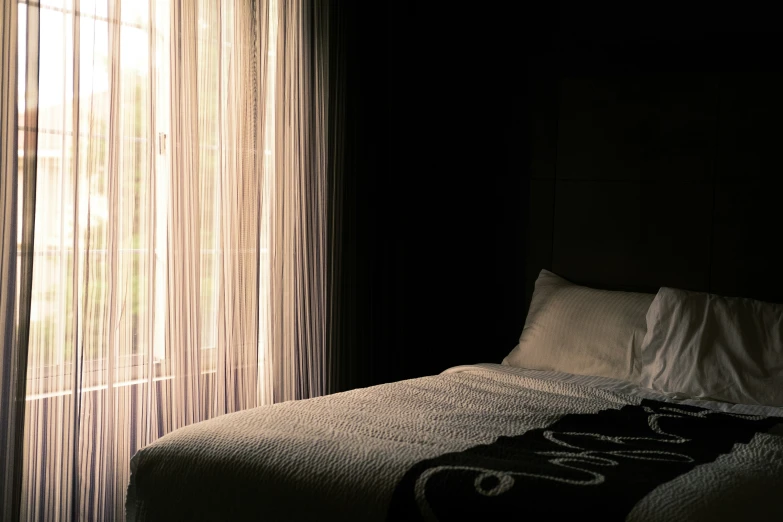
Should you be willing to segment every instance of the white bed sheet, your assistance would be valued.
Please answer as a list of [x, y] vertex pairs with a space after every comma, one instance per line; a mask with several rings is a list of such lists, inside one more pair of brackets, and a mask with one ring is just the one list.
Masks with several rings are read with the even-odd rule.
[[656, 400], [700, 407], [722, 412], [749, 415], [777, 417], [783, 417], [783, 407], [777, 407], [749, 404], [737, 404], [725, 402], [694, 399], [675, 394], [665, 394], [638, 386], [625, 381], [604, 377], [577, 375], [568, 373], [520, 368], [506, 365], [490, 363], [478, 363], [471, 365], [460, 365], [445, 370], [442, 374], [456, 373], [477, 368], [520, 376], [593, 387], [616, 393], [631, 395], [644, 399]]

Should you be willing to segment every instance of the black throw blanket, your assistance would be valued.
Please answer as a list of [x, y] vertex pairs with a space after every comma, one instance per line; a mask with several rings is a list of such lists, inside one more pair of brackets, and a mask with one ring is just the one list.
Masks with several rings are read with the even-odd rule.
[[624, 520], [635, 504], [656, 487], [732, 451], [735, 444], [748, 443], [756, 433], [766, 431], [781, 420], [722, 413], [691, 406], [644, 400], [640, 405], [604, 410], [594, 414], [568, 414], [544, 429], [531, 430], [518, 436], [500, 437], [492, 444], [476, 446], [460, 452], [450, 453], [418, 463], [407, 472], [396, 487], [389, 511], [389, 520], [491, 520], [507, 516], [530, 520]]

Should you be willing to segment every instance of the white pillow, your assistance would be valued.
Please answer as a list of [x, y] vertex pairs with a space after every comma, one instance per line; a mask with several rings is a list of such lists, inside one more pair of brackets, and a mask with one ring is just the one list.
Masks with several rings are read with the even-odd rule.
[[712, 294], [687, 291], [664, 287], [658, 292], [647, 314], [647, 334], [641, 347], [639, 357], [643, 364], [640, 381], [642, 386], [664, 393], [693, 398], [711, 399], [743, 404], [759, 404], [771, 406], [783, 406], [783, 305], [767, 303], [750, 299], [724, 297]]
[[646, 332], [646, 313], [655, 294], [600, 290], [574, 284], [546, 270], [542, 270], [536, 282], [531, 304], [518, 345], [503, 359], [503, 364], [523, 368], [559, 371], [575, 374], [610, 377], [634, 382], [638, 380], [639, 366], [634, 358]]

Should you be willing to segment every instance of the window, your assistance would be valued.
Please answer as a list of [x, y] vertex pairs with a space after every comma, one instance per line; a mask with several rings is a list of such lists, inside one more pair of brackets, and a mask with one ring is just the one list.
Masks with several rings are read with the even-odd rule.
[[[27, 399], [71, 393], [74, 366], [81, 363], [82, 391], [129, 384], [143, 378], [168, 379], [171, 374], [166, 345], [167, 312], [176, 305], [167, 302], [170, 225], [178, 214], [171, 204], [171, 152], [178, 140], [171, 133], [171, 7], [166, 0], [154, 2], [156, 12], [148, 12], [150, 2], [121, 1], [121, 13], [109, 13], [105, 1], [81, 0], [78, 14], [68, 0], [40, 1], [40, 70], [38, 110], [37, 194]], [[224, 133], [229, 132], [220, 114], [230, 79], [232, 46], [236, 46], [230, 6], [199, 0], [199, 13], [221, 8], [223, 15], [198, 20], [199, 116], [199, 269], [201, 372], [214, 371], [222, 256], [226, 254], [221, 237], [220, 169], [225, 168]], [[19, 41], [20, 170], [24, 163], [25, 104], [24, 66], [26, 54], [23, 37]], [[265, 132], [265, 169], [273, 168], [273, 134]], [[261, 226], [259, 247], [263, 263], [268, 263], [268, 228]], [[20, 35], [25, 35], [27, 1], [19, 4]], [[266, 109], [270, 115], [274, 109], [274, 88], [267, 89]], [[269, 46], [268, 72], [275, 71], [274, 46]], [[74, 36], [74, 20], [78, 25], [78, 41]]]

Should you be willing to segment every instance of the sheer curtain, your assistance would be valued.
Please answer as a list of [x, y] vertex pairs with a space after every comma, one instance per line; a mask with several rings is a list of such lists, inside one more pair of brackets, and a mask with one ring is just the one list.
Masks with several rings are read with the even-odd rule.
[[18, 514], [22, 455], [22, 429], [25, 403], [24, 396], [25, 390], [26, 346], [16, 342], [16, 335], [27, 330], [27, 323], [18, 317], [17, 294], [17, 276], [20, 272], [17, 264], [19, 217], [23, 203], [18, 196], [18, 174], [17, 149], [23, 145], [23, 140], [18, 139], [17, 100], [17, 29], [18, 11], [16, 2], [3, 2], [0, 12], [0, 199], [2, 212], [0, 226], [0, 330], [2, 337], [0, 357], [0, 520], [13, 520]]
[[331, 45], [334, 16], [328, 3], [311, 0], [44, 0], [3, 3], [2, 180], [2, 374], [2, 520], [122, 520], [131, 458], [136, 450], [181, 426], [261, 404], [324, 394], [332, 390], [332, 351], [340, 239], [339, 203], [341, 161], [339, 62]]

